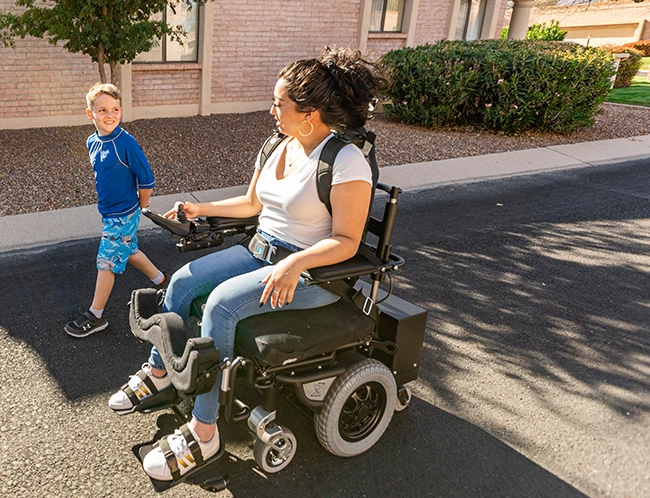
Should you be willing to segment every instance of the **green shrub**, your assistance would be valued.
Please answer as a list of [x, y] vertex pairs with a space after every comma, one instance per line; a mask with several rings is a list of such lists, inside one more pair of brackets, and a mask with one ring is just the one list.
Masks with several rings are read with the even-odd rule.
[[634, 77], [640, 69], [642, 63], [643, 53], [639, 50], [624, 45], [620, 46], [614, 46], [609, 45], [605, 46], [601, 46], [600, 48], [612, 53], [628, 53], [629, 57], [621, 60], [619, 66], [614, 85], [614, 88], [622, 88], [630, 86]]
[[[527, 29], [526, 36], [526, 40], [560, 41], [564, 40], [568, 32], [562, 30], [559, 25], [559, 21], [552, 19], [549, 26], [544, 23], [531, 25]], [[501, 39], [507, 39], [509, 28], [504, 26], [501, 33]]]
[[443, 41], [437, 43], [391, 51], [381, 58], [380, 64], [391, 74], [392, 83], [388, 93], [393, 103], [385, 107], [389, 114], [405, 122], [430, 127], [461, 125], [473, 125], [513, 133], [531, 129], [567, 132], [592, 124], [601, 104], [607, 96], [613, 71], [613, 56], [604, 51], [561, 42], [537, 42], [518, 40]]

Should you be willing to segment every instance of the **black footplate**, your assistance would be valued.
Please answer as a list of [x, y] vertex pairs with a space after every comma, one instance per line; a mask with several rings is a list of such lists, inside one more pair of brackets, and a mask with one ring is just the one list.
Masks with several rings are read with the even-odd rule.
[[[219, 451], [211, 457], [201, 466], [192, 470], [181, 476], [178, 480], [162, 481], [150, 478], [153, 487], [156, 492], [163, 492], [181, 483], [196, 485], [207, 491], [214, 492], [224, 491], [229, 483], [229, 476], [227, 473], [227, 459], [225, 456], [225, 445], [221, 439]], [[139, 450], [139, 459], [141, 463], [147, 454], [155, 448], [156, 444], [143, 445]]]

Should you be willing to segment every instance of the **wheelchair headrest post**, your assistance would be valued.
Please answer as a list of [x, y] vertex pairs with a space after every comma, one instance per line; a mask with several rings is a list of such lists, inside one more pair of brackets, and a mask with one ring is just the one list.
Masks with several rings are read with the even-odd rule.
[[[385, 205], [384, 215], [382, 221], [383, 229], [377, 245], [378, 256], [383, 263], [388, 263], [390, 256], [390, 245], [397, 215], [398, 205], [398, 199], [401, 189], [394, 186], [390, 188], [389, 195], [389, 199]], [[387, 190], [382, 188], [385, 192]]]

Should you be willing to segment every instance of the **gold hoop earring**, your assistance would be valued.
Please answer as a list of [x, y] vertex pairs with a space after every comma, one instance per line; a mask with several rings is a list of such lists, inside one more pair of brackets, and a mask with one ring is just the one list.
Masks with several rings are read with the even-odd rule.
[[[303, 121], [299, 126], [298, 132], [300, 136], [305, 137], [307, 137], [311, 135], [314, 129], [314, 125], [309, 121]], [[306, 123], [310, 125], [310, 131], [307, 133], [306, 134], [302, 133], [301, 128], [302, 124]]]

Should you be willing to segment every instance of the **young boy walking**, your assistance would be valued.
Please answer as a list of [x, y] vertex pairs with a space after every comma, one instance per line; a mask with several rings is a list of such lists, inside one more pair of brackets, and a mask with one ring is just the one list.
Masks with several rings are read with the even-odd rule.
[[72, 337], [82, 338], [107, 328], [108, 323], [103, 313], [114, 284], [115, 274], [122, 274], [128, 262], [149, 277], [154, 285], [162, 287], [167, 277], [139, 250], [136, 232], [139, 225], [141, 208], [149, 207], [149, 201], [155, 182], [149, 163], [136, 140], [119, 126], [122, 114], [121, 96], [117, 88], [110, 84], [95, 84], [86, 95], [88, 118], [93, 121], [97, 131], [86, 140], [94, 173], [98, 200], [98, 209], [102, 217], [103, 227], [96, 263], [98, 272], [94, 296], [90, 308], [63, 328]]

